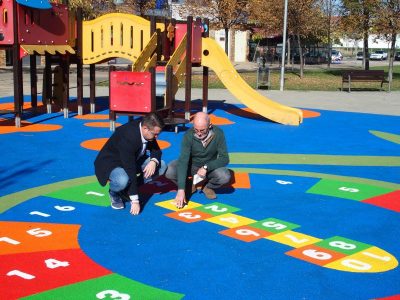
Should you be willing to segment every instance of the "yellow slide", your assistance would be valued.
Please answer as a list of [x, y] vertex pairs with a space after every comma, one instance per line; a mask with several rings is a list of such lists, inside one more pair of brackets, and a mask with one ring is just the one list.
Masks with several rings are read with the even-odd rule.
[[201, 64], [212, 69], [217, 75], [228, 90], [240, 101], [255, 112], [270, 120], [287, 125], [298, 125], [302, 122], [303, 116], [301, 110], [283, 105], [280, 104], [258, 93], [243, 80], [237, 72], [226, 55], [223, 49], [218, 45], [216, 41], [210, 38], [202, 38], [202, 49], [203, 51]]

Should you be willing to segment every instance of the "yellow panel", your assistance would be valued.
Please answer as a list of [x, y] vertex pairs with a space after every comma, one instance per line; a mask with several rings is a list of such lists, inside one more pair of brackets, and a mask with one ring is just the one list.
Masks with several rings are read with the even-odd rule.
[[164, 201], [160, 202], [154, 204], [156, 205], [173, 211], [182, 211], [188, 209], [192, 209], [197, 207], [202, 206], [202, 204], [191, 201], [182, 209], [178, 209], [176, 206], [175, 201], [175, 199], [172, 199]]
[[[150, 40], [150, 21], [135, 15], [118, 13], [110, 13], [102, 16], [93, 20], [83, 22], [82, 35], [83, 35], [82, 56], [84, 64], [90, 64], [116, 57], [125, 58], [133, 62], [135, 62], [141, 51], [141, 40], [143, 36], [143, 49]], [[131, 27], [133, 31], [131, 34]]]
[[298, 248], [315, 243], [321, 241], [321, 239], [317, 238], [304, 234], [296, 232], [289, 230], [286, 231], [266, 237], [264, 238], [277, 242], [294, 247], [294, 248]]
[[68, 45], [21, 45], [21, 47], [24, 51], [30, 55], [32, 55], [36, 53], [42, 55], [46, 54], [46, 52], [52, 54], [56, 54], [56, 52], [60, 53], [61, 54], [66, 54], [67, 52], [73, 54], [75, 53], [74, 49]]
[[145, 47], [141, 53], [133, 66], [133, 71], [142, 71], [146, 63], [154, 52], [157, 46], [157, 33], [154, 33], [152, 37]]
[[143, 72], [150, 71], [148, 70], [152, 67], [156, 67], [157, 61], [157, 54], [155, 53], [151, 58], [149, 62], [146, 65], [143, 71], [145, 71]]
[[368, 273], [383, 272], [391, 270], [398, 266], [398, 262], [394, 256], [387, 252], [377, 247], [372, 247], [352, 255], [346, 257], [326, 265], [324, 267], [343, 271], [352, 272]]
[[237, 215], [235, 214], [230, 213], [222, 215], [221, 215], [204, 220], [210, 222], [217, 224], [230, 228], [232, 228], [256, 222], [255, 220]]

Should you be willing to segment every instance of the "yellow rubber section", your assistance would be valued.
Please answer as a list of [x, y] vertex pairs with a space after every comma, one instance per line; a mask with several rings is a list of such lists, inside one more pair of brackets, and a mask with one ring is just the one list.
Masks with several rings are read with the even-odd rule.
[[287, 125], [299, 125], [303, 119], [303, 115], [301, 110], [280, 104], [258, 93], [243, 80], [237, 72], [222, 48], [218, 45], [216, 41], [210, 38], [202, 38], [202, 49], [203, 51], [201, 65], [211, 68], [214, 71], [225, 86], [238, 100], [258, 114], [259, 114], [266, 118], [275, 122]]

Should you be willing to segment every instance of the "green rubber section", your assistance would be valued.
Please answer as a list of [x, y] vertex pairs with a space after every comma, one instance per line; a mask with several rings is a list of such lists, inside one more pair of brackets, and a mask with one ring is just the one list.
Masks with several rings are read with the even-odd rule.
[[262, 153], [242, 153], [238, 152], [229, 154], [231, 164], [290, 164], [313, 165], [329, 165], [352, 166], [400, 166], [400, 156], [361, 156], [357, 155], [353, 156], [333, 155], [296, 154], [284, 154]]
[[4, 212], [10, 208], [19, 204], [29, 199], [54, 192], [59, 190], [73, 186], [96, 182], [97, 180], [95, 176], [88, 176], [86, 177], [81, 177], [49, 184], [33, 188], [28, 189], [0, 197], [0, 213]]
[[360, 201], [394, 191], [394, 190], [389, 188], [379, 187], [372, 185], [367, 184], [334, 180], [326, 179], [322, 179], [307, 191], [307, 193], [332, 196], [334, 197]]
[[182, 299], [185, 295], [155, 288], [116, 274], [109, 275], [89, 280], [66, 286], [21, 298], [19, 299], [34, 300], [52, 300], [56, 299], [71, 300], [76, 300], [80, 299], [84, 300], [89, 299], [132, 299], [151, 300], [158, 299], [173, 300]]
[[92, 183], [75, 186], [70, 187], [58, 190], [44, 195], [50, 197], [69, 201], [78, 202], [86, 204], [102, 206], [109, 206], [110, 204], [109, 196], [108, 191], [108, 186], [102, 187], [97, 181]]
[[369, 132], [374, 135], [382, 139], [398, 144], [400, 144], [400, 135], [396, 134], [389, 133], [385, 132], [370, 130]]

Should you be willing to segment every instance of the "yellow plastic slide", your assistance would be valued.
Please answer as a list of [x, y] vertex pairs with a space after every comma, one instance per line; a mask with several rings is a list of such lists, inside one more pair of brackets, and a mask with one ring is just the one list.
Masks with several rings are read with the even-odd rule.
[[214, 71], [225, 86], [237, 99], [256, 113], [261, 115], [266, 118], [279, 123], [287, 125], [298, 125], [302, 122], [303, 116], [301, 110], [283, 105], [280, 104], [258, 93], [242, 79], [233, 66], [222, 48], [218, 45], [216, 41], [210, 38], [202, 38], [202, 49], [203, 51], [201, 65], [211, 68]]

